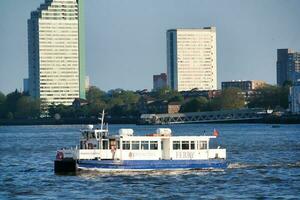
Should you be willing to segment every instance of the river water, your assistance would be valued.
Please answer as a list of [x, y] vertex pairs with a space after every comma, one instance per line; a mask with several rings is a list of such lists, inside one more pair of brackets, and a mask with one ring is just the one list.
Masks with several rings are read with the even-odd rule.
[[[55, 175], [53, 171], [53, 162], [57, 148], [74, 146], [78, 144], [79, 129], [84, 127], [80, 125], [46, 126], [0, 126], [0, 199], [7, 199], [144, 199], [257, 199], [300, 199], [300, 125], [281, 125], [275, 128], [271, 125], [257, 124], [188, 124], [186, 125], [177, 125], [163, 126], [172, 128], [174, 135], [210, 135], [214, 128], [221, 132], [216, 145], [227, 148], [227, 154], [230, 165], [225, 171], [205, 172], [201, 171], [139, 172], [114, 173], [84, 172], [76, 176], [69, 176]], [[153, 133], [159, 126], [111, 125], [110, 132], [115, 133], [121, 128], [133, 128], [137, 134]]]

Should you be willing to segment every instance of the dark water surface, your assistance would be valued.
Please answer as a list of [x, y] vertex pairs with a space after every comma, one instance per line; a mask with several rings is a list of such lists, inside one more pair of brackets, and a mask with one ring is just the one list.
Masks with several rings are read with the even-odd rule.
[[[193, 125], [183, 125], [163, 126], [171, 127], [175, 135], [197, 135], [210, 132], [215, 128], [219, 130], [220, 134], [218, 141], [220, 146], [227, 148], [229, 165], [227, 170], [219, 172], [183, 171], [159, 172], [109, 173], [103, 174], [96, 172], [85, 172], [75, 176], [58, 176], [53, 173], [53, 162], [57, 148], [74, 146], [78, 144], [81, 125], [47, 126], [14, 126], [0, 127], [0, 199], [120, 199], [158, 199], [162, 198], [169, 199], [300, 199], [300, 125], [282, 125], [278, 128], [274, 128], [270, 125], [256, 124], [195, 124]], [[110, 133], [116, 133], [119, 128], [133, 128], [137, 134], [153, 133], [159, 126], [110, 125]]]

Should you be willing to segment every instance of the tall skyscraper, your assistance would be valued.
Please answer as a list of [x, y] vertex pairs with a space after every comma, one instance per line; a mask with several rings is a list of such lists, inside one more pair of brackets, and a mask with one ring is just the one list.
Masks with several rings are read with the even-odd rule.
[[41, 4], [39, 8], [31, 13], [31, 17], [28, 21], [28, 45], [29, 67], [29, 91], [31, 96], [42, 99], [40, 100], [48, 105], [52, 103], [58, 104], [71, 105], [75, 98], [85, 98], [85, 64], [84, 29], [83, 0], [45, 0], [45, 3]]
[[300, 79], [300, 52], [296, 52], [291, 49], [277, 49], [277, 83], [280, 87], [281, 86], [283, 85], [285, 81], [289, 81], [296, 82]]
[[206, 27], [202, 29], [173, 29], [167, 31], [167, 69], [168, 85], [173, 89], [179, 91], [187, 91], [196, 88], [199, 90], [217, 90], [217, 60], [216, 53], [216, 27]]

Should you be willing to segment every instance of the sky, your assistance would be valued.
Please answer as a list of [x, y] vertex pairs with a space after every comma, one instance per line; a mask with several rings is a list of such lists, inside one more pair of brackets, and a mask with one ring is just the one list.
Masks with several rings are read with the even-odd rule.
[[[86, 72], [90, 79], [90, 84], [106, 91], [111, 89], [120, 88], [129, 90], [152, 89], [152, 76], [167, 71], [166, 60], [166, 30], [177, 28], [200, 28], [210, 26], [215, 26], [217, 30], [217, 62], [218, 84], [219, 89], [222, 81], [235, 80], [263, 80], [271, 84], [276, 84], [276, 49], [281, 48], [291, 48], [300, 52], [300, 14], [299, 10], [300, 0], [153, 0], [85, 0], [86, 52]], [[30, 12], [38, 8], [44, 0], [0, 0], [0, 91], [6, 94], [23, 87], [23, 78], [28, 78], [27, 26], [27, 20], [30, 16]]]

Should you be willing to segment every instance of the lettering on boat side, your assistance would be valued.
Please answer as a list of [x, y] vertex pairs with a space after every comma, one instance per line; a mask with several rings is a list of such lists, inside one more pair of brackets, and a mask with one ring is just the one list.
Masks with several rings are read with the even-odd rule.
[[194, 158], [194, 152], [176, 152], [176, 158], [186, 158], [190, 159]]
[[149, 152], [129, 152], [128, 156], [129, 158], [140, 157], [152, 157], [156, 155], [155, 153]]

